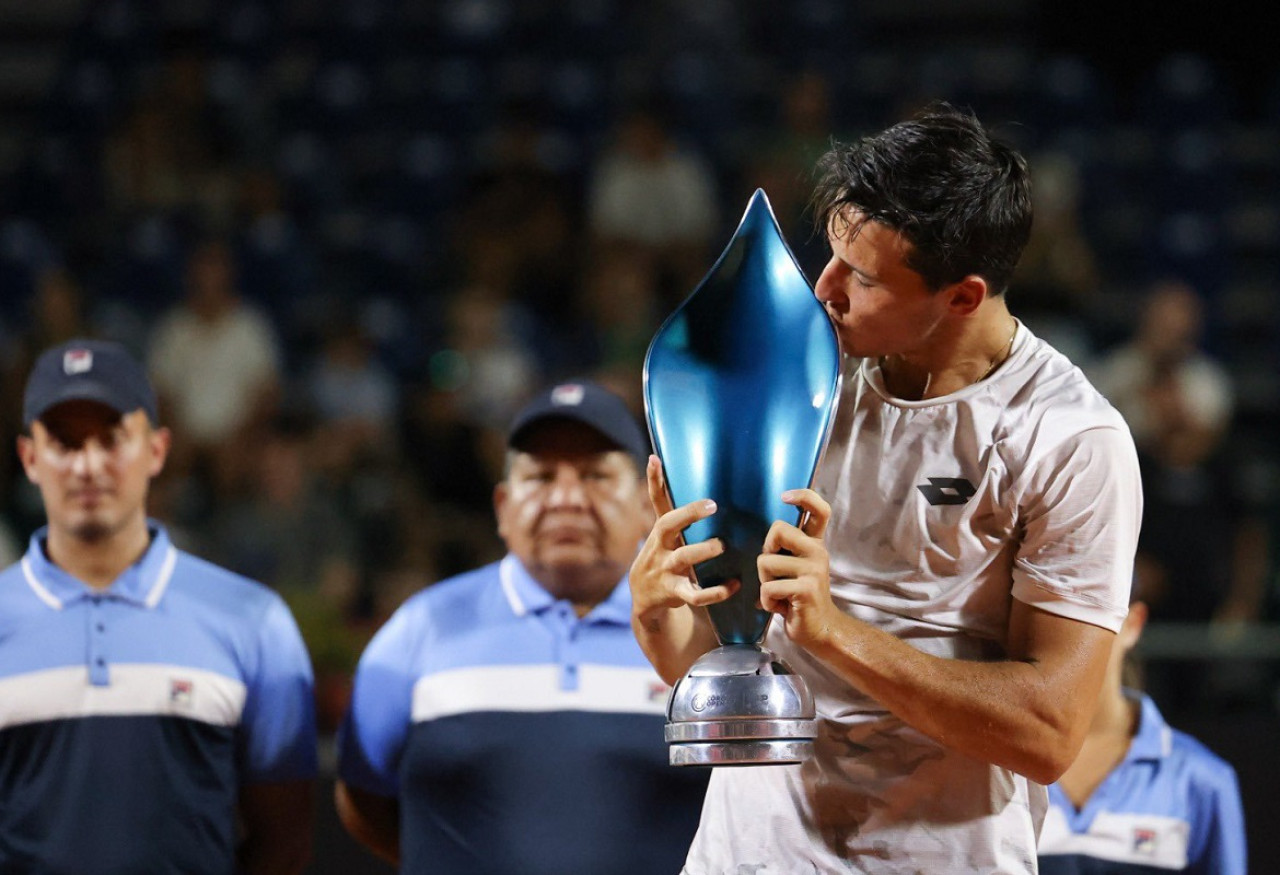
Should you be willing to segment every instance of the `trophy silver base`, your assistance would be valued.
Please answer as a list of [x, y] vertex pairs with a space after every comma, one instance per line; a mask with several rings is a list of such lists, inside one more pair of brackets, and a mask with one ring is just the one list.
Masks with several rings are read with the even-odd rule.
[[818, 726], [813, 698], [806, 685], [784, 662], [757, 645], [740, 644], [720, 646], [701, 657], [673, 689], [668, 700], [665, 738], [669, 745], [669, 762], [673, 765], [742, 765], [799, 763], [811, 757]]

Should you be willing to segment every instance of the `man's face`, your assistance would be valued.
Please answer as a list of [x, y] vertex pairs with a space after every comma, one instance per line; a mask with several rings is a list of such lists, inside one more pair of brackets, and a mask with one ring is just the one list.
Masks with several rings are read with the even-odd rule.
[[160, 472], [168, 450], [169, 436], [167, 429], [153, 429], [142, 409], [122, 416], [103, 404], [91, 401], [70, 401], [54, 406], [32, 425], [31, 435], [18, 438], [18, 452], [28, 479], [39, 488], [51, 529], [85, 542], [102, 542], [133, 524], [145, 523], [145, 502], [150, 479]]
[[586, 426], [572, 422], [552, 420], [538, 426], [527, 439], [523, 450], [513, 453], [507, 478], [494, 490], [499, 532], [509, 549], [552, 594], [588, 606], [604, 599], [623, 576], [653, 521], [644, 486], [631, 456], [612, 448], [602, 436]]
[[815, 285], [815, 294], [833, 320], [842, 351], [851, 356], [868, 357], [913, 353], [927, 346], [946, 313], [948, 299], [944, 291], [931, 290], [920, 275], [905, 263], [912, 246], [901, 234], [877, 222], [865, 220], [860, 214], [852, 213], [836, 219], [827, 232], [833, 255]]

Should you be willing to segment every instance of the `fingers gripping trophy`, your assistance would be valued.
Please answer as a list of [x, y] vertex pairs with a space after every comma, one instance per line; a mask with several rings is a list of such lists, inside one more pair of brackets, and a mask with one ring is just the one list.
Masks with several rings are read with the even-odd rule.
[[697, 584], [703, 588], [726, 585], [737, 588], [730, 598], [707, 607], [720, 646], [700, 657], [673, 689], [668, 700], [666, 734], [672, 765], [795, 763], [811, 757], [816, 728], [814, 701], [803, 680], [761, 645], [772, 615], [761, 607], [757, 560], [774, 519], [802, 523], [798, 509], [782, 500], [783, 492], [809, 486], [825, 443], [838, 384], [839, 354], [835, 332], [783, 237], [763, 190], [756, 190], [731, 241], [705, 278], [661, 327], [650, 345], [645, 364], [644, 395], [646, 416], [671, 502], [677, 506], [701, 499], [713, 499], [717, 512], [684, 530], [686, 544], [717, 539], [723, 547], [721, 554], [693, 566]]

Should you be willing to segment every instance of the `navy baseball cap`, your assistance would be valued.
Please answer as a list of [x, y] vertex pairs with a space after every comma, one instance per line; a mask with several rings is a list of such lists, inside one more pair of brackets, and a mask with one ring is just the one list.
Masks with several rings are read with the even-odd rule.
[[650, 445], [636, 418], [620, 396], [594, 382], [574, 380], [557, 384], [542, 392], [527, 404], [515, 417], [509, 430], [507, 443], [509, 447], [519, 450], [534, 426], [549, 420], [568, 420], [586, 425], [600, 434], [617, 447], [633, 456], [643, 470], [650, 451]]
[[22, 419], [27, 428], [53, 406], [69, 400], [87, 400], [99, 402], [124, 415], [139, 409], [144, 409], [153, 425], [158, 422], [156, 395], [143, 368], [120, 343], [101, 340], [75, 339], [44, 351], [35, 363], [26, 383]]

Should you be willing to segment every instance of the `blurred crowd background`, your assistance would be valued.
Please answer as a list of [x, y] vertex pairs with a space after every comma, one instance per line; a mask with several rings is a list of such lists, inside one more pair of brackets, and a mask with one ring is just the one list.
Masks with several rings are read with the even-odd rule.
[[[1155, 623], [1176, 624], [1194, 642], [1255, 641], [1254, 658], [1180, 663], [1156, 693], [1167, 713], [1276, 708], [1277, 648], [1252, 625], [1276, 620], [1280, 378], [1280, 65], [1235, 34], [1230, 55], [1208, 40], [1219, 23], [1197, 19], [1177, 33], [1130, 12], [1015, 0], [967, 0], [941, 12], [921, 2], [544, 0], [48, 0], [40, 3], [0, 2], [0, 426], [12, 447], [27, 368], [42, 347], [81, 334], [121, 339], [148, 363], [176, 436], [174, 457], [154, 490], [152, 511], [186, 548], [282, 590], [296, 611], [321, 676], [322, 726], [331, 730], [344, 703], [345, 681], [367, 636], [410, 591], [500, 555], [490, 507], [509, 416], [531, 391], [551, 380], [586, 374], [611, 383], [639, 408], [643, 355], [654, 330], [711, 266], [755, 188], [764, 187], [800, 263], [814, 279], [827, 256], [805, 213], [814, 161], [831, 141], [877, 130], [938, 97], [970, 108], [1031, 158], [1038, 202], [1034, 237], [1009, 296], [1014, 313], [1078, 362], [1126, 415], [1141, 449], [1148, 507], [1138, 574]], [[12, 453], [0, 453], [0, 555], [14, 559], [43, 514]]]

